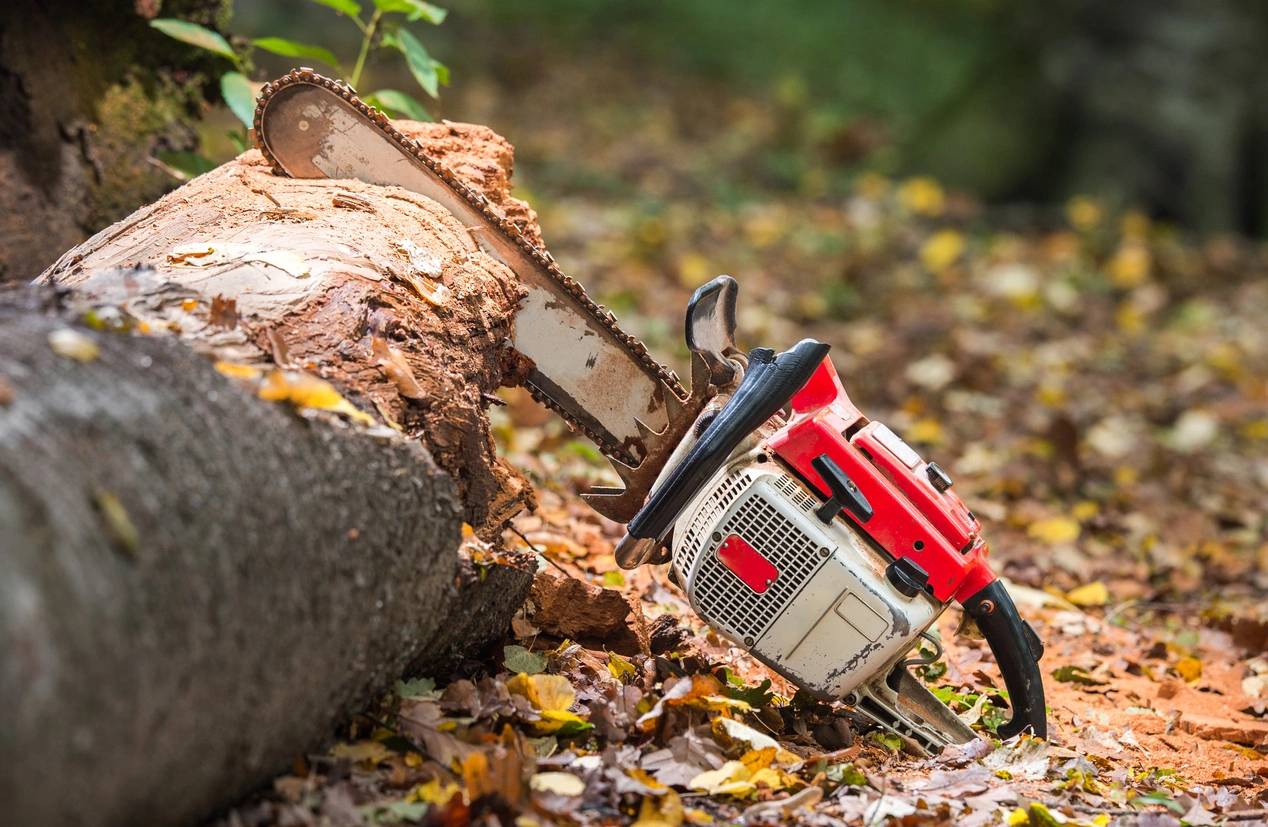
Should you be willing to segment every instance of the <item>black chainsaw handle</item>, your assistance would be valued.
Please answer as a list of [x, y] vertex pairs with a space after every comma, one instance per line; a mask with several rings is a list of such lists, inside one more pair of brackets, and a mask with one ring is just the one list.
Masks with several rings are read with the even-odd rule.
[[764, 422], [786, 405], [795, 393], [802, 388], [830, 350], [829, 345], [806, 338], [778, 356], [769, 348], [756, 348], [749, 353], [747, 367], [738, 388], [705, 429], [681, 463], [674, 467], [627, 526], [628, 535], [634, 538], [660, 540], [665, 536], [681, 512], [703, 486], [723, 465], [734, 449]]
[[1027, 729], [1043, 739], [1047, 736], [1045, 693], [1038, 663], [1043, 653], [1042, 643], [1030, 625], [1021, 618], [1011, 597], [1001, 581], [997, 579], [963, 602], [964, 609], [973, 617], [988, 643], [1005, 681], [1012, 712], [1010, 720], [998, 727], [1000, 738], [1009, 738]]

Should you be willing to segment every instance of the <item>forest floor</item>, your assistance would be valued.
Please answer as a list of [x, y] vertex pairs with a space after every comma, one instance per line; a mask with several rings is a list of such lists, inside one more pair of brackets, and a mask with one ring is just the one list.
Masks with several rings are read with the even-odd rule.
[[637, 199], [602, 182], [551, 184], [546, 163], [535, 167], [542, 192], [529, 192], [556, 257], [659, 353], [682, 364], [680, 317], [691, 289], [721, 271], [740, 279], [740, 344], [785, 347], [805, 335], [826, 340], [853, 400], [953, 473], [958, 491], [983, 522], [993, 559], [1048, 648], [1042, 664], [1050, 708], [1051, 738], [997, 742], [1002, 681], [982, 640], [958, 632], [959, 610], [951, 608], [938, 623], [947, 657], [922, 677], [982, 734], [982, 740], [929, 759], [907, 754], [842, 708], [806, 702], [793, 689], [705, 627], [659, 568], [622, 573], [611, 556], [621, 528], [590, 512], [576, 493], [609, 478], [601, 456], [520, 393], [509, 390], [494, 422], [506, 456], [538, 486], [540, 509], [517, 519], [501, 550], [468, 538], [465, 551], [480, 560], [525, 550], [542, 556], [535, 596], [501, 650], [472, 657], [451, 675], [416, 677], [354, 723], [328, 752], [297, 759], [294, 772], [221, 818], [225, 824], [461, 823], [482, 818], [653, 825], [784, 822], [820, 824], [1245, 824], [1265, 821], [1268, 787], [1268, 353], [1268, 252], [1235, 238], [1190, 239], [1141, 215], [1080, 197], [1039, 217], [987, 211], [927, 179], [858, 178], [842, 191], [810, 165], [779, 185], [736, 196], [717, 184], [769, 135], [764, 114], [738, 107], [725, 142], [657, 146], [675, 131], [655, 120], [641, 125], [642, 138], [586, 150], [593, 166], [641, 193]]

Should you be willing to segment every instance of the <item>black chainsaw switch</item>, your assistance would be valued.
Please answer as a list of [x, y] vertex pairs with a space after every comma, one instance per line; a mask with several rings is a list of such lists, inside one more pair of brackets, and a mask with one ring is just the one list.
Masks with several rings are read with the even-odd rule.
[[927, 587], [929, 580], [929, 575], [919, 564], [909, 558], [899, 558], [890, 564], [886, 569], [886, 577], [898, 592], [908, 598], [913, 598]]
[[816, 512], [816, 516], [825, 524], [829, 524], [843, 508], [851, 513], [861, 522], [866, 523], [873, 515], [873, 509], [869, 502], [853, 480], [825, 453], [812, 460], [812, 466], [828, 486], [831, 496]]

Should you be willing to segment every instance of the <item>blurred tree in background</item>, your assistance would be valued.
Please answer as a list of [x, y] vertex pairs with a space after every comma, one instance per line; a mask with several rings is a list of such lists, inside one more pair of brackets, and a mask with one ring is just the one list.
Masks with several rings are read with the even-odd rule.
[[[1008, 221], [1045, 219], [1074, 194], [1090, 194], [1113, 206], [1133, 205], [1194, 231], [1268, 232], [1268, 29], [1268, 7], [1257, 0], [1050, 0], [753, 0], [740, 4], [718, 0], [454, 0], [446, 24], [419, 32], [427, 46], [396, 23], [366, 33], [372, 15], [418, 20], [410, 6], [427, 7], [426, 22], [438, 23], [447, 10], [412, 0], [99, 0], [85, 3], [15, 1], [0, 8], [0, 163], [4, 185], [1, 273], [27, 277], [61, 250], [172, 185], [172, 170], [197, 171], [193, 150], [218, 162], [239, 150], [243, 137], [236, 118], [218, 102], [231, 75], [229, 102], [243, 118], [255, 84], [303, 62], [348, 79], [397, 114], [488, 122], [515, 141], [526, 181], [543, 197], [562, 192], [603, 194], [631, 201], [704, 198], [727, 204], [779, 190], [806, 197], [844, 193], [864, 171], [896, 176], [926, 174], [997, 206]], [[180, 43], [147, 25], [156, 18], [195, 22], [226, 36], [232, 59]], [[450, 66], [456, 82], [439, 103], [430, 99]], [[405, 96], [423, 87], [426, 106]]]

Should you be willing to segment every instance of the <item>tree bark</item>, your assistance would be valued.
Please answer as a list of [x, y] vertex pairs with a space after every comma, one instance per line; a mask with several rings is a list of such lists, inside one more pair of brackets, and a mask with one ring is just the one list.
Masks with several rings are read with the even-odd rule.
[[[435, 203], [405, 191], [344, 181], [296, 181], [273, 176], [254, 151], [138, 211], [64, 256], [40, 280], [62, 287], [60, 310], [46, 307], [53, 287], [0, 302], [0, 707], [0, 794], [8, 820], [22, 824], [178, 824], [208, 814], [284, 768], [291, 758], [329, 735], [333, 724], [386, 688], [408, 666], [424, 670], [481, 647], [503, 632], [531, 586], [531, 556], [480, 567], [456, 553], [464, 519], [489, 536], [532, 497], [525, 481], [497, 459], [484, 409], [501, 380], [501, 353], [521, 291], [511, 273], [479, 251], [464, 228]], [[416, 136], [533, 233], [532, 211], [509, 197], [510, 146], [483, 128], [443, 124], [414, 127]]]

